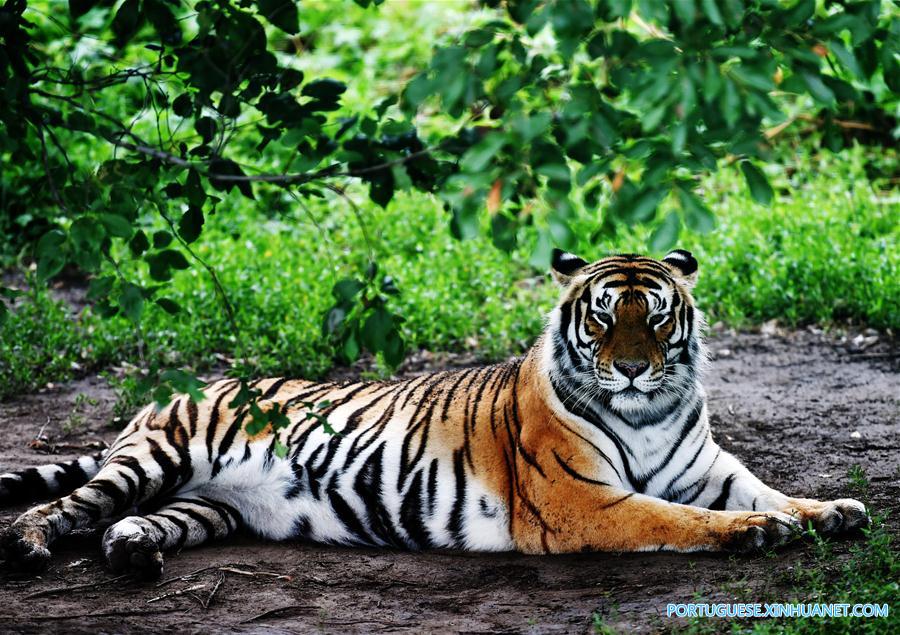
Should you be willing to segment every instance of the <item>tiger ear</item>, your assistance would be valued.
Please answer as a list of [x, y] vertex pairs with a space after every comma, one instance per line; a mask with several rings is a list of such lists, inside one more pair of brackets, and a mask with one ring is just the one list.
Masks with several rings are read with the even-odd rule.
[[698, 263], [689, 251], [678, 249], [669, 253], [663, 260], [672, 270], [679, 282], [691, 289], [695, 284], [697, 279]]
[[551, 273], [554, 279], [559, 285], [564, 287], [568, 285], [571, 281], [588, 262], [581, 258], [573, 254], [554, 248], [552, 254], [551, 269]]

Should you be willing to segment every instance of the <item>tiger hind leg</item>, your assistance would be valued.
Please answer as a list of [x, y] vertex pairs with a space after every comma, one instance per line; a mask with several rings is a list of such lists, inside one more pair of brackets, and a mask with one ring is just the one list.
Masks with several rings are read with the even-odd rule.
[[179, 551], [183, 548], [196, 546], [213, 539], [221, 539], [235, 532], [242, 524], [241, 514], [228, 504], [203, 495], [186, 495], [167, 500], [163, 507], [146, 516], [129, 516], [110, 526], [104, 534], [102, 545], [104, 555], [111, 570], [116, 573], [125, 572], [149, 579], [158, 578], [163, 572], [163, 551], [170, 550]]

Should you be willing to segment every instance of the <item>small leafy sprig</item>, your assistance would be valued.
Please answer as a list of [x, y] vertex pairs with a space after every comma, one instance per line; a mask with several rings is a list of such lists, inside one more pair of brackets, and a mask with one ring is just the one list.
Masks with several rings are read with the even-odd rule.
[[377, 263], [370, 262], [362, 279], [356, 278], [345, 278], [337, 282], [331, 291], [336, 303], [325, 312], [322, 328], [323, 334], [334, 341], [340, 357], [350, 364], [358, 358], [363, 348], [375, 354], [380, 353], [386, 365], [395, 369], [402, 361], [406, 352], [406, 345], [400, 327], [405, 319], [388, 309], [389, 296], [396, 296], [400, 293], [392, 277], [388, 275], [379, 276]]
[[[288, 409], [287, 405], [262, 400], [262, 391], [251, 386], [246, 378], [240, 378], [240, 385], [237, 393], [227, 406], [237, 412], [236, 422], [239, 427], [243, 426], [246, 433], [252, 437], [262, 433], [269, 428], [275, 436], [274, 452], [280, 459], [287, 456], [288, 449], [278, 437], [278, 431], [289, 426], [292, 422], [287, 415]], [[321, 412], [330, 406], [331, 402], [326, 400], [318, 403], [303, 401], [296, 402], [307, 411], [303, 417], [303, 421], [316, 420], [326, 434], [333, 435], [339, 434], [329, 423], [326, 416]], [[265, 402], [261, 407], [260, 400]]]

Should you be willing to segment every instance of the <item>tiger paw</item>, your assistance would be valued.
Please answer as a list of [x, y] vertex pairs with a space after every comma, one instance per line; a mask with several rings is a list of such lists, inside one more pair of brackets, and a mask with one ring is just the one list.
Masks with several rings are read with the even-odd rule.
[[783, 545], [800, 535], [802, 529], [800, 521], [792, 515], [779, 512], [752, 513], [738, 521], [738, 525], [727, 538], [724, 545], [725, 550], [737, 553], [752, 553]]
[[865, 505], [855, 499], [841, 499], [819, 503], [820, 506], [808, 512], [802, 513], [801, 517], [806, 521], [812, 521], [813, 525], [817, 532], [826, 535], [831, 535], [850, 532], [868, 525], [870, 521]]
[[162, 554], [157, 544], [147, 533], [144, 529], [130, 519], [126, 518], [113, 525], [105, 532], [102, 543], [104, 554], [111, 570], [115, 573], [130, 573], [143, 579], [156, 579], [162, 575], [164, 563]]
[[5, 562], [5, 566], [12, 569], [34, 573], [39, 573], [46, 569], [51, 559], [51, 553], [44, 545], [28, 538], [26, 531], [14, 525], [0, 532], [0, 558]]

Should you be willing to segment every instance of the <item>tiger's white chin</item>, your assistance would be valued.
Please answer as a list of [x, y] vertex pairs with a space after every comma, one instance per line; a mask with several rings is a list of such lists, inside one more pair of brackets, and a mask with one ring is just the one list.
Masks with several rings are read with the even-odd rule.
[[614, 394], [610, 400], [610, 405], [616, 410], [625, 413], [631, 413], [643, 410], [648, 407], [650, 400], [647, 394], [638, 390], [631, 389], [627, 389]]

